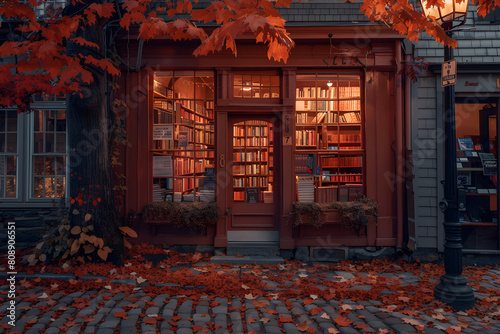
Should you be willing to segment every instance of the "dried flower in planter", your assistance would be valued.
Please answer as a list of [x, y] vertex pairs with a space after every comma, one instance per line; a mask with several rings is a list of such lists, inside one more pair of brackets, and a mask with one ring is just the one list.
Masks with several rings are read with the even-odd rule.
[[145, 222], [154, 224], [171, 223], [177, 227], [186, 227], [194, 231], [205, 231], [207, 226], [208, 225], [214, 225], [221, 216], [218, 206], [216, 202], [153, 202], [146, 205], [143, 210], [143, 215]]
[[338, 210], [343, 224], [347, 227], [356, 230], [357, 234], [359, 235], [362, 226], [366, 226], [369, 220], [377, 216], [378, 214], [378, 204], [375, 200], [363, 196], [358, 198], [353, 201], [349, 202], [335, 202], [329, 204], [329, 208]]
[[294, 205], [293, 212], [292, 216], [294, 217], [293, 226], [296, 227], [303, 224], [303, 216], [305, 215], [309, 216], [309, 220], [312, 225], [317, 228], [321, 227], [325, 223], [321, 218], [322, 207], [317, 203], [309, 203], [295, 202]]
[[374, 199], [363, 197], [358, 198], [353, 201], [349, 202], [315, 203], [304, 203], [298, 202], [294, 203], [294, 208], [291, 216], [294, 216], [293, 226], [295, 227], [304, 223], [303, 218], [304, 215], [308, 215], [310, 224], [317, 228], [321, 227], [324, 223], [321, 217], [321, 212], [328, 210], [338, 210], [341, 220], [345, 227], [355, 230], [359, 236], [359, 234], [362, 226], [366, 226], [369, 220], [378, 215], [378, 204]]

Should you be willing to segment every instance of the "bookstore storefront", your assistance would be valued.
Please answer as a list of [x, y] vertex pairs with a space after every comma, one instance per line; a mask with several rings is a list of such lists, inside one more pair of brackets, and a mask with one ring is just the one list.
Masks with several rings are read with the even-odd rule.
[[[314, 46], [296, 38], [297, 45], [286, 66], [266, 61], [264, 48], [248, 45], [240, 46], [237, 59], [227, 54], [196, 58], [190, 56], [191, 47], [180, 48], [174, 53], [164, 52], [164, 46], [151, 44], [146, 54], [162, 54], [162, 59], [144, 56], [151, 69], [127, 76], [127, 91], [135, 95], [133, 82], [139, 83], [147, 93], [147, 99], [140, 100], [127, 114], [127, 129], [131, 146], [127, 150], [127, 180], [126, 211], [140, 212], [146, 204], [153, 202], [171, 202], [194, 207], [204, 202], [216, 202], [221, 214], [219, 220], [202, 231], [194, 231], [165, 221], [153, 225], [138, 218], [136, 227], [145, 241], [172, 244], [203, 244], [225, 247], [232, 242], [262, 242], [275, 243], [285, 250], [300, 246], [397, 246], [402, 208], [397, 199], [399, 195], [396, 156], [402, 156], [402, 146], [394, 143], [403, 142], [402, 105], [403, 88], [395, 83], [399, 78], [397, 62], [400, 57], [400, 42], [388, 31], [385, 40], [368, 43], [362, 47], [346, 44], [344, 52], [333, 55], [328, 42]], [[363, 195], [374, 199], [379, 205], [379, 216], [357, 230], [341, 224], [337, 210], [326, 208], [322, 214], [324, 224], [318, 228], [306, 217], [297, 225], [294, 211], [298, 204], [315, 203], [347, 202]]]

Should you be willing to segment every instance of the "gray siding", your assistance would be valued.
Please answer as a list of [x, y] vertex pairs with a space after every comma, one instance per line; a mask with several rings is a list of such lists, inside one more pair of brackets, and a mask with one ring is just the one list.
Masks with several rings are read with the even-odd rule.
[[[442, 221], [444, 215], [436, 208], [443, 195], [443, 187], [440, 182], [444, 177], [443, 164], [444, 154], [442, 130], [436, 130], [443, 128], [442, 105], [442, 88], [437, 86], [439, 82], [438, 74], [434, 74], [427, 70], [412, 88], [412, 147], [414, 151], [415, 173], [415, 208], [417, 247], [422, 248], [426, 247], [442, 249], [443, 240]], [[500, 64], [500, 25], [479, 20], [476, 10], [476, 5], [469, 7], [468, 17], [463, 31], [455, 32], [453, 36], [458, 42], [458, 48], [454, 50], [454, 55], [459, 64]], [[443, 62], [444, 54], [443, 45], [433, 41], [428, 35], [424, 34], [415, 46], [415, 57], [424, 57], [426, 62], [433, 64], [439, 64]]]
[[414, 154], [414, 168], [415, 178], [414, 182], [415, 200], [415, 215], [417, 247], [433, 248], [437, 248], [437, 195], [438, 191], [437, 168], [438, 163], [437, 144], [440, 134], [437, 130], [436, 101], [436, 80], [432, 73], [426, 72], [413, 87], [417, 88], [412, 91], [413, 131], [412, 149]]

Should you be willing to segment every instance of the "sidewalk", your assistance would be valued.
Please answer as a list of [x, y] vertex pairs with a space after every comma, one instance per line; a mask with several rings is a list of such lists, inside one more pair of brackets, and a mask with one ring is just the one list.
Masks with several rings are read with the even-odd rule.
[[209, 254], [180, 254], [167, 251], [162, 255], [160, 250], [156, 257], [167, 257], [156, 264], [147, 260], [141, 255], [135, 255], [128, 259], [124, 267], [114, 268], [110, 265], [87, 265], [77, 268], [45, 267], [38, 266], [24, 274], [18, 273], [15, 284], [15, 321], [9, 325], [9, 289], [4, 268], [0, 277], [0, 333], [176, 333], [180, 334], [197, 333], [448, 333], [500, 333], [500, 268], [467, 267], [465, 273], [475, 291], [477, 307], [466, 312], [453, 312], [444, 304], [434, 301], [433, 289], [443, 271], [442, 266], [430, 264], [411, 264], [389, 260], [349, 263], [304, 265], [298, 261], [266, 266], [244, 265], [216, 265], [208, 262]]

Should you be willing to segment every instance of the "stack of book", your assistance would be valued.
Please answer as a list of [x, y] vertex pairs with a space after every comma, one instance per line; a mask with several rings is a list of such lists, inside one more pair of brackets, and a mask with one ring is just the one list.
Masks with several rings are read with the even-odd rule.
[[205, 202], [210, 202], [215, 201], [215, 191], [213, 190], [207, 190], [203, 189], [205, 190], [200, 190], [200, 196], [199, 194], [200, 201]]
[[271, 191], [263, 191], [263, 202], [266, 203], [273, 203], [273, 192]]
[[182, 200], [182, 192], [174, 192], [174, 196], [173, 198], [174, 202], [181, 202]]
[[316, 202], [319, 203], [327, 203], [336, 202], [337, 200], [337, 189], [339, 189], [335, 186], [328, 186], [326, 187], [317, 187], [316, 190]]
[[314, 202], [314, 177], [312, 176], [307, 176], [303, 177], [298, 177], [297, 185], [298, 199], [299, 202]]
[[162, 189], [159, 184], [153, 184], [153, 201], [164, 201], [164, 193], [165, 189]]
[[200, 195], [197, 194], [193, 192], [192, 193], [184, 194], [182, 196], [182, 201], [187, 202], [196, 202], [200, 201]]

